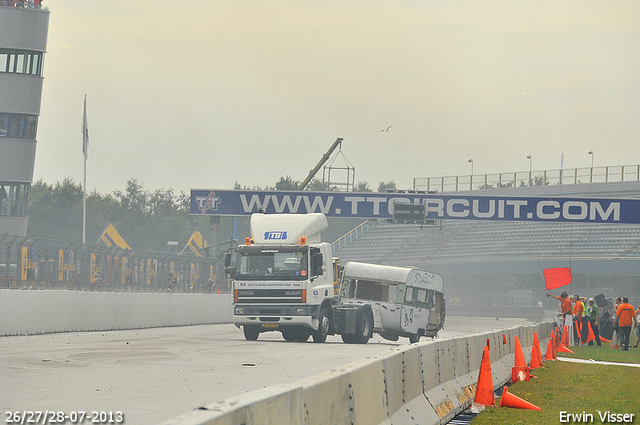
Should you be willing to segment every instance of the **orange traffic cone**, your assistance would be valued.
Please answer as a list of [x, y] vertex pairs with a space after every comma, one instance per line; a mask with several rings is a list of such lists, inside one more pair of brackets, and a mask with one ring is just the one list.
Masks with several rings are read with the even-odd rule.
[[512, 383], [514, 383], [520, 381], [528, 381], [534, 376], [531, 376], [530, 372], [530, 368], [526, 366], [522, 366], [524, 367], [513, 367], [512, 370]]
[[534, 332], [534, 337], [531, 356], [530, 369], [534, 369], [543, 366], [541, 352], [537, 332]]
[[544, 360], [549, 360], [553, 361], [555, 359], [554, 356], [554, 340], [555, 336], [553, 331], [551, 331], [550, 338], [547, 347], [545, 358]]
[[614, 329], [610, 347], [610, 348], [614, 349], [618, 349], [618, 337], [617, 330], [616, 332]]
[[515, 355], [515, 364], [512, 370], [512, 382], [520, 381], [529, 380], [530, 371], [526, 363], [521, 345], [517, 334], [514, 339], [515, 339], [514, 347]]
[[515, 345], [514, 349], [515, 353], [515, 367], [525, 367], [527, 366], [519, 339], [519, 338], [516, 334], [515, 339]]
[[567, 347], [561, 344], [558, 348], [557, 346], [557, 351], [560, 352], [569, 353], [573, 354], [573, 351], [572, 351]]
[[565, 325], [563, 330], [562, 337], [559, 346], [565, 345], [563, 346], [567, 347], [569, 346], [569, 340], [567, 326]]
[[480, 367], [476, 391], [474, 399], [474, 404], [481, 404], [486, 406], [495, 404], [490, 356], [489, 348], [485, 345]]
[[519, 397], [508, 392], [507, 388], [505, 385], [503, 392], [500, 402], [499, 407], [508, 407], [524, 409], [537, 410], [542, 410], [539, 407]]

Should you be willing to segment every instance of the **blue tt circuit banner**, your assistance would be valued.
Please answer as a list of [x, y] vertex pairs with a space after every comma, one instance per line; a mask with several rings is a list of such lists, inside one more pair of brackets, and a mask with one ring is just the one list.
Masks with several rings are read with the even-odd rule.
[[290, 213], [301, 214], [315, 212], [325, 213], [326, 217], [392, 219], [394, 214], [394, 205], [399, 204], [424, 204], [425, 219], [457, 219], [480, 220], [607, 223], [640, 224], [640, 200], [636, 199], [548, 198], [503, 197], [483, 196], [463, 196], [434, 194], [406, 193], [275, 191], [208, 190], [192, 189], [190, 199], [190, 214], [195, 215], [213, 215], [244, 216], [259, 212], [268, 214], [279, 213]]

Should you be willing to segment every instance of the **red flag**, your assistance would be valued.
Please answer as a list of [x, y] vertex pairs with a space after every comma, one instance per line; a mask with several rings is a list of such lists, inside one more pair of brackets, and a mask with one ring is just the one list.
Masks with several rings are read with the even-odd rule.
[[544, 269], [544, 274], [546, 289], [551, 290], [563, 286], [568, 285], [572, 282], [571, 272], [571, 268], [553, 268], [549, 269]]

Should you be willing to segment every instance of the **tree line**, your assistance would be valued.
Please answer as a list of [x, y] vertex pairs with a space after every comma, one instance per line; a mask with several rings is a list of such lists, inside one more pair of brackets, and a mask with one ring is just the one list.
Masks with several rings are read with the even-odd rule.
[[[208, 217], [190, 216], [190, 194], [182, 192], [176, 194], [173, 189], [159, 189], [152, 191], [145, 190], [135, 177], [127, 181], [124, 191], [117, 190], [110, 194], [102, 194], [94, 190], [87, 194], [86, 242], [90, 244], [97, 243], [107, 224], [112, 224], [133, 250], [167, 252], [167, 241], [179, 241], [180, 246], [184, 246], [194, 231], [198, 231], [208, 238], [210, 226]], [[83, 186], [68, 177], [59, 182], [49, 184], [40, 179], [30, 186], [28, 216], [28, 236], [68, 241], [82, 242]], [[220, 243], [233, 239], [235, 224], [240, 241], [249, 234], [248, 218], [221, 217], [219, 231]], [[287, 176], [281, 178], [275, 185], [262, 188], [255, 186], [251, 188], [235, 183], [233, 189], [244, 190], [295, 190], [300, 183]], [[313, 179], [305, 190], [316, 191], [328, 190], [321, 180]], [[379, 192], [397, 188], [395, 182], [381, 182], [378, 186]], [[373, 192], [367, 182], [358, 182], [354, 191], [365, 192]]]

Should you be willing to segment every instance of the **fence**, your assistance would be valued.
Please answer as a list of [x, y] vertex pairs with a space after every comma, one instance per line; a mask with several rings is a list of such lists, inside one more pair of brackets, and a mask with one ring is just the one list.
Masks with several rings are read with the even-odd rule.
[[0, 288], [19, 289], [58, 289], [100, 291], [153, 292], [228, 292], [227, 280], [218, 271], [221, 262], [215, 258], [203, 258], [167, 253], [125, 250], [118, 248], [39, 238], [32, 238], [6, 234], [0, 236]]
[[366, 232], [371, 226], [370, 222], [365, 221], [332, 243], [332, 249], [335, 251], [346, 246], [351, 243], [355, 242], [355, 240]]
[[47, 8], [42, 6], [40, 0], [36, 1], [32, 0], [0, 0], [0, 6], [13, 7], [32, 9], [36, 9], [40, 10], [41, 9], [48, 10]]
[[550, 185], [634, 181], [640, 181], [640, 165], [627, 165], [625, 166], [613, 166], [578, 168], [538, 171], [514, 172], [491, 174], [437, 177], [423, 177], [413, 178], [413, 190], [443, 192], [476, 190], [498, 188], [523, 187]]

